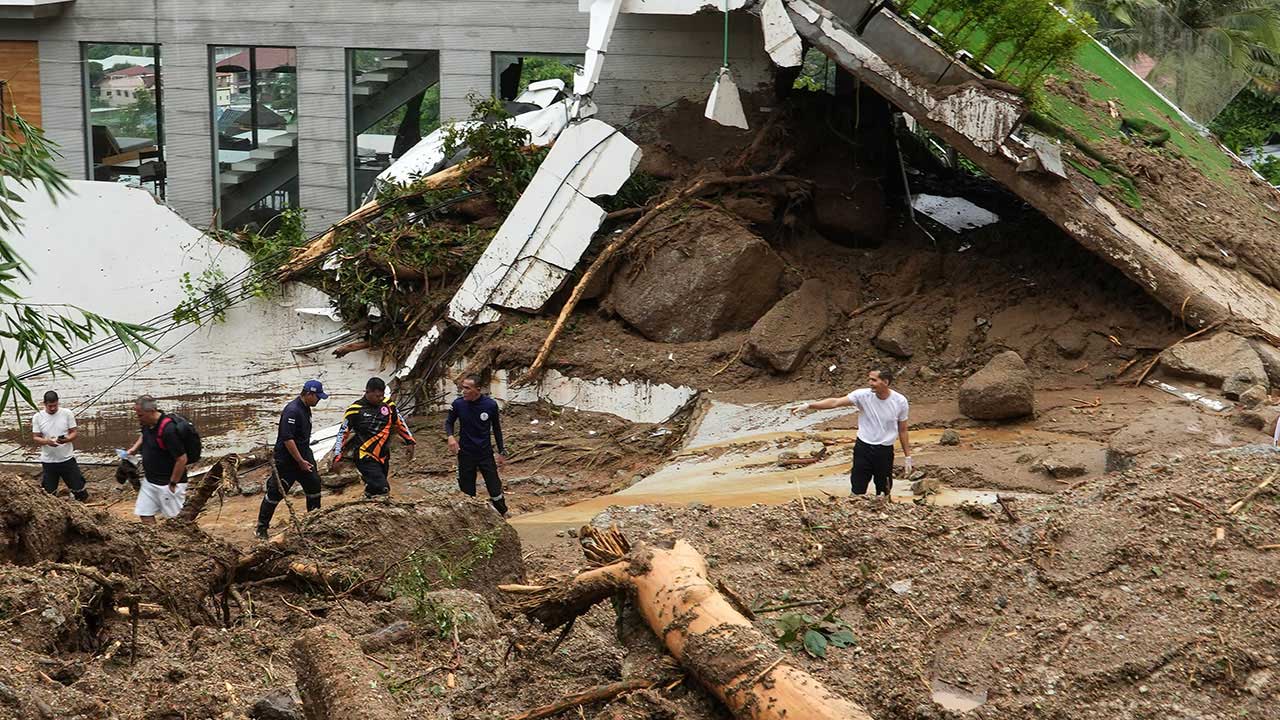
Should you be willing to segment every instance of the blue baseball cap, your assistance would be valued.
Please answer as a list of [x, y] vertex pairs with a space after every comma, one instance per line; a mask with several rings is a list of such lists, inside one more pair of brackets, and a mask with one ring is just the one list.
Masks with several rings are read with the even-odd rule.
[[305, 393], [315, 393], [319, 399], [323, 400], [329, 397], [324, 391], [323, 387], [320, 381], [316, 380], [308, 380], [304, 385], [302, 392]]

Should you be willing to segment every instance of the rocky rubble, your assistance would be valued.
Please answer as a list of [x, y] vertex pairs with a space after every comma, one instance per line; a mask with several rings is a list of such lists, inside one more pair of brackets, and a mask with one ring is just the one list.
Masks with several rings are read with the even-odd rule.
[[1259, 386], [1265, 391], [1269, 383], [1267, 371], [1254, 345], [1244, 338], [1228, 332], [1219, 332], [1206, 339], [1176, 344], [1161, 353], [1160, 364], [1167, 371], [1207, 382], [1220, 387], [1227, 398], [1236, 399], [1254, 386]]

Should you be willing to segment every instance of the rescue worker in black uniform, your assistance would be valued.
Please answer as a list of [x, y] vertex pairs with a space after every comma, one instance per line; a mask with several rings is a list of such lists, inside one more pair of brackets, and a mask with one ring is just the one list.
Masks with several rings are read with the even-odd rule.
[[354, 443], [356, 466], [364, 481], [366, 498], [390, 494], [389, 478], [390, 437], [396, 433], [408, 447], [407, 456], [412, 461], [415, 447], [413, 435], [399, 414], [393, 401], [385, 399], [386, 382], [376, 376], [367, 381], [365, 395], [347, 409], [333, 452], [333, 463], [335, 467], [343, 460], [343, 451]]
[[[475, 376], [466, 376], [459, 384], [461, 396], [453, 401], [445, 422], [445, 431], [449, 450], [458, 457], [458, 480], [460, 489], [469, 496], [476, 497], [476, 471], [482, 475], [492, 505], [504, 518], [509, 515], [498, 468], [505, 466], [505, 449], [500, 420], [500, 408], [495, 400], [482, 394]], [[455, 424], [461, 429], [455, 433]], [[491, 433], [495, 442], [489, 441]]]
[[310, 380], [305, 383], [299, 396], [286, 405], [281, 414], [273, 456], [275, 473], [268, 479], [266, 493], [260, 506], [255, 534], [260, 539], [267, 538], [270, 523], [278, 505], [295, 482], [301, 485], [305, 493], [307, 512], [321, 507], [321, 483], [311, 446], [312, 408], [328, 396], [319, 380]]

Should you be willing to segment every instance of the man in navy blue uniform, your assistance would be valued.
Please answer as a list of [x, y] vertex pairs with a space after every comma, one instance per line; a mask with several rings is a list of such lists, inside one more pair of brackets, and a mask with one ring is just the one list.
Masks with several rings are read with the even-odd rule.
[[305, 493], [307, 511], [319, 509], [321, 505], [321, 484], [311, 446], [312, 408], [328, 396], [319, 380], [310, 380], [305, 383], [299, 396], [286, 405], [281, 415], [273, 455], [276, 473], [268, 478], [266, 493], [260, 506], [255, 534], [263, 540], [267, 537], [270, 523], [278, 504], [283, 500], [284, 494], [296, 483], [300, 484]]
[[[483, 476], [492, 506], [504, 517], [509, 514], [497, 468], [505, 465], [505, 450], [499, 417], [498, 403], [490, 397], [481, 394], [476, 377], [466, 376], [460, 383], [461, 396], [453, 401], [445, 423], [445, 430], [450, 451], [458, 456], [458, 480], [460, 489], [472, 497], [476, 496], [476, 470]], [[496, 444], [497, 454], [490, 440], [491, 432]], [[460, 425], [460, 432], [455, 435], [454, 424]]]

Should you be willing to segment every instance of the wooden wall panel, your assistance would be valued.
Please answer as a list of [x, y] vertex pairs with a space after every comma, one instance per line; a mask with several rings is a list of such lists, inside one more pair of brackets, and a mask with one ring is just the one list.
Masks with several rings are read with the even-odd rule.
[[4, 101], [6, 108], [15, 106], [24, 119], [35, 125], [42, 125], [42, 109], [39, 66], [39, 50], [38, 43], [34, 41], [0, 41], [0, 79], [5, 81]]

